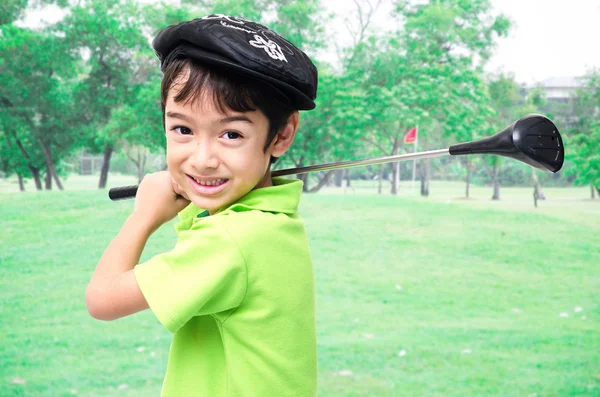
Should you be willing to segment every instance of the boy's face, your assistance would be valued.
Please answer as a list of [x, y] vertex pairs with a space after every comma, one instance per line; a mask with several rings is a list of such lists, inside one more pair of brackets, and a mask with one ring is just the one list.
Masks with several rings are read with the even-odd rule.
[[182, 86], [180, 81], [176, 81], [170, 89], [165, 106], [165, 125], [167, 149], [167, 165], [172, 178], [185, 192], [187, 196], [197, 207], [208, 210], [212, 214], [224, 206], [233, 202], [254, 189], [272, 185], [269, 170], [271, 153], [277, 156], [283, 154], [275, 141], [264, 151], [269, 125], [268, 119], [261, 111], [243, 112], [228, 111], [224, 115], [214, 105], [209, 92], [197, 101], [177, 102], [172, 100]]

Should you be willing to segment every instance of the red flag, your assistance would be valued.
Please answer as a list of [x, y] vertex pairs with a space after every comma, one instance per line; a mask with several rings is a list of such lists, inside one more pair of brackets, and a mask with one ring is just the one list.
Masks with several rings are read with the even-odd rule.
[[413, 128], [407, 132], [404, 138], [404, 143], [413, 143], [416, 141], [417, 137], [417, 127], [415, 127]]

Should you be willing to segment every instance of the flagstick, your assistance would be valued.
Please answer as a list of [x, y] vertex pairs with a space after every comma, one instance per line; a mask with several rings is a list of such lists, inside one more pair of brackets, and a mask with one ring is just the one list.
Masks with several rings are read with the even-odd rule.
[[[416, 159], [414, 159], [413, 162], [412, 185], [411, 183], [411, 195], [414, 195], [414, 185], [416, 173]], [[414, 153], [418, 152], [417, 151], [418, 137], [418, 123], [416, 127], [417, 131], [414, 144]]]

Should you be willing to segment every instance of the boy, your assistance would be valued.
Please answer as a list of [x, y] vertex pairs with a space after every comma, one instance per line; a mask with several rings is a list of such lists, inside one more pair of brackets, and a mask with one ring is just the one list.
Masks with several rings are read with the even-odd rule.
[[[266, 27], [243, 19], [220, 15], [211, 16], [167, 27], [152, 41], [164, 75], [160, 90], [166, 139], [168, 171], [146, 175], [138, 188], [134, 210], [103, 255], [92, 277], [86, 293], [87, 310], [96, 319], [113, 320], [150, 308], [165, 327], [174, 334], [161, 396], [261, 396], [315, 396], [317, 373], [314, 276], [304, 224], [297, 211], [302, 181], [270, 177], [270, 164], [286, 152], [293, 140], [299, 123], [298, 110], [313, 110], [317, 86], [317, 70], [308, 57], [296, 47]], [[175, 226], [179, 238], [173, 250], [156, 256], [136, 267], [148, 236], [179, 213], [180, 220]]]

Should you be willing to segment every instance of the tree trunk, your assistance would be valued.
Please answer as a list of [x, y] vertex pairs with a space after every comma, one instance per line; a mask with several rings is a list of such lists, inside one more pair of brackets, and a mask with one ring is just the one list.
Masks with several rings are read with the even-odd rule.
[[138, 183], [142, 183], [141, 182], [144, 176], [146, 160], [147, 158], [146, 153], [147, 149], [143, 148], [137, 147], [137, 160], [133, 159], [128, 153], [127, 156], [136, 164], [138, 176]]
[[[19, 189], [21, 192], [25, 191], [24, 181], [23, 180], [23, 176], [20, 174], [22, 173], [17, 172], [18, 181], [19, 185]], [[9, 150], [12, 150], [12, 144], [8, 134], [5, 134], [5, 137]], [[5, 164], [8, 168], [8, 159]]]
[[499, 194], [499, 189], [498, 172], [498, 168], [495, 164], [492, 168], [493, 189], [493, 193], [492, 200], [498, 200], [500, 199]]
[[381, 163], [379, 167], [378, 180], [378, 194], [382, 194], [383, 179], [383, 175], [384, 165], [382, 164]]
[[343, 175], [343, 177], [345, 180], [346, 181], [344, 189], [344, 193], [346, 193], [348, 189], [352, 189], [353, 193], [355, 190], [351, 185], [350, 172], [348, 169], [345, 169]]
[[591, 198], [592, 200], [595, 199], [595, 192], [593, 184], [590, 184], [591, 192]]
[[318, 184], [308, 190], [307, 192], [311, 193], [315, 193], [317, 192], [324, 186], [328, 183], [335, 170], [329, 170], [331, 171], [327, 171], [325, 175], [319, 180]]
[[[52, 160], [50, 151], [50, 147], [43, 142], [44, 141], [39, 140], [40, 143], [43, 149], [47, 168], [47, 179], [48, 175], [55, 180], [57, 186], [60, 190], [64, 190], [64, 189], [57, 173], [54, 165], [54, 161]], [[48, 179], [46, 183], [48, 190]], [[51, 182], [49, 188], [51, 190]]]
[[[27, 160], [27, 164], [33, 178], [35, 182], [36, 189], [41, 191], [43, 189], [41, 180], [39, 174], [39, 168], [33, 166], [31, 162], [31, 158], [25, 150], [23, 145], [19, 139], [14, 131], [12, 131], [12, 134], [22, 155]], [[10, 142], [7, 137], [8, 142]]]
[[470, 162], [467, 158], [466, 160], [466, 198], [469, 198], [470, 180], [470, 175], [471, 169], [470, 165], [472, 164]]
[[341, 169], [339, 169], [335, 171], [335, 186], [338, 187], [342, 187], [343, 179], [345, 170]]
[[541, 186], [534, 167], [531, 167], [532, 173], [532, 177], [534, 184], [534, 195], [537, 201], [538, 200], [545, 200], [546, 198]]
[[490, 168], [485, 159], [484, 157], [482, 164], [484, 165], [484, 166], [488, 174], [492, 179], [493, 183], [493, 188], [494, 192], [493, 193], [492, 200], [499, 200], [499, 187], [498, 174], [499, 162], [496, 160], [492, 168]]
[[309, 174], [307, 173], [303, 174], [297, 174], [297, 178], [303, 182], [303, 192], [307, 192], [309, 191], [308, 186], [308, 180]]
[[422, 161], [420, 165], [421, 171], [421, 195], [424, 196], [428, 196], [429, 194], [430, 167], [430, 159], [429, 159]]
[[104, 152], [103, 162], [101, 170], [99, 183], [98, 187], [99, 189], [103, 189], [105, 188], [107, 183], [107, 179], [110, 163], [111, 156], [114, 149], [110, 144], [109, 146], [107, 146]]
[[45, 189], [47, 190], [51, 190], [52, 188], [52, 176], [50, 171], [48, 165], [46, 165], [45, 184]]
[[28, 167], [31, 173], [35, 183], [36, 187], [36, 189], [40, 191], [43, 189], [41, 179], [39, 173], [39, 169], [29, 164]]
[[[141, 182], [144, 176], [145, 165], [146, 159], [145, 151], [146, 149], [141, 150], [138, 146], [137, 151], [137, 160], [132, 159], [136, 165], [138, 177], [138, 183], [142, 183]], [[127, 156], [131, 159], [129, 155]]]
[[19, 185], [19, 188], [21, 192], [25, 191], [25, 187], [24, 185], [23, 176], [19, 173], [17, 173]]

